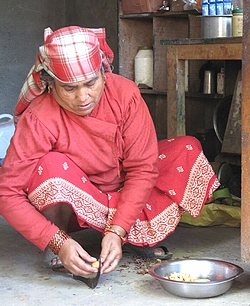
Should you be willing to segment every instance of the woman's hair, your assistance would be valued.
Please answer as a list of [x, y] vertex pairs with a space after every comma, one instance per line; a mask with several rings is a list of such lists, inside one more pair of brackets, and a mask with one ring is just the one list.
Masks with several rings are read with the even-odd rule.
[[54, 81], [54, 78], [50, 75], [43, 69], [42, 71], [41, 69], [40, 79], [46, 83], [48, 86], [50, 82]]

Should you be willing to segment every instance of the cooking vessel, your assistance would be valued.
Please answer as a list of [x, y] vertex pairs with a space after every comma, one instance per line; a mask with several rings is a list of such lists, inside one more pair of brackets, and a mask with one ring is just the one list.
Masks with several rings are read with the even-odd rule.
[[227, 37], [231, 37], [232, 35], [232, 16], [230, 15], [227, 15], [223, 16], [201, 16], [201, 37], [204, 38], [214, 38]]

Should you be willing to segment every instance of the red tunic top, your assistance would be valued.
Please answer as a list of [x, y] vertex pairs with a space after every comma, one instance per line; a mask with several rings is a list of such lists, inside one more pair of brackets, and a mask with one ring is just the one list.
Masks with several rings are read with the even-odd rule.
[[42, 249], [46, 247], [51, 238], [58, 229], [30, 204], [27, 198], [27, 189], [29, 181], [39, 159], [50, 151], [57, 151], [65, 154], [87, 174], [91, 182], [104, 192], [114, 191], [123, 187], [113, 224], [121, 225], [127, 232], [138, 217], [148, 198], [158, 176], [157, 160], [158, 152], [157, 141], [154, 126], [150, 115], [137, 87], [133, 82], [115, 74], [107, 73], [104, 91], [101, 99], [90, 116], [81, 117], [70, 112], [58, 105], [52, 94], [44, 94], [34, 100], [20, 118], [14, 135], [9, 146], [6, 157], [0, 170], [0, 212], [9, 223], [27, 239]]

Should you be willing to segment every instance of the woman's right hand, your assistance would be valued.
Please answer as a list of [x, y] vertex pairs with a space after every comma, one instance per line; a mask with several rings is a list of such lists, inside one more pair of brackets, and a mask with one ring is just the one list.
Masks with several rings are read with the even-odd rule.
[[63, 266], [73, 274], [79, 276], [86, 276], [98, 272], [98, 269], [91, 266], [91, 262], [92, 263], [98, 260], [96, 258], [91, 256], [83, 249], [79, 243], [74, 240], [70, 238], [70, 239], [66, 240], [64, 244], [62, 246], [60, 250], [58, 255], [60, 259], [62, 262]]

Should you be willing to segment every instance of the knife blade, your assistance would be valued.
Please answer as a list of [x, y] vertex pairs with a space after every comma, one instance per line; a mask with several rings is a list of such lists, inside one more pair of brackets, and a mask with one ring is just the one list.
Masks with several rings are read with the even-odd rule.
[[87, 276], [83, 277], [84, 276], [79, 276], [73, 275], [73, 279], [81, 281], [85, 283], [89, 288], [94, 289], [97, 285], [99, 280], [101, 267], [101, 259], [98, 260], [99, 264], [98, 272], [94, 274], [91, 274], [88, 278]]

